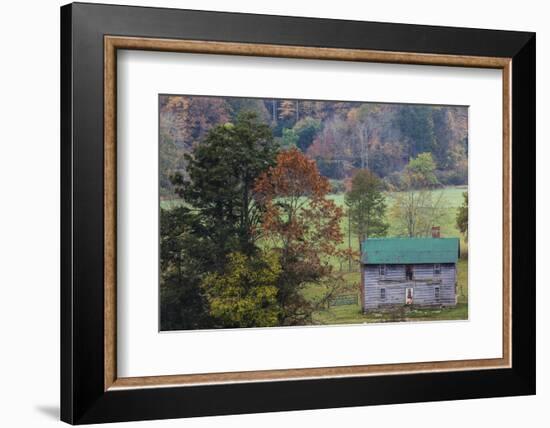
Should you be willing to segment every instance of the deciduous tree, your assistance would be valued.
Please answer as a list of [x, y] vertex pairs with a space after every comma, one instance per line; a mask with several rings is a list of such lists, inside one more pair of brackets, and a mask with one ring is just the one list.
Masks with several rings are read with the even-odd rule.
[[276, 254], [272, 253], [257, 254], [251, 257], [238, 252], [228, 255], [228, 261], [222, 273], [213, 272], [207, 275], [202, 282], [202, 288], [208, 301], [210, 313], [216, 323], [221, 327], [227, 328], [254, 327], [266, 327], [278, 325], [280, 309], [277, 297], [277, 283], [281, 268]]
[[296, 115], [296, 105], [295, 101], [288, 100], [284, 100], [280, 102], [279, 107], [279, 118], [282, 120], [287, 120], [294, 119]]
[[463, 195], [463, 201], [462, 205], [458, 208], [456, 218], [456, 224], [458, 229], [464, 236], [467, 242], [468, 236], [468, 192], [463, 192], [462, 197]]
[[314, 305], [303, 297], [302, 291], [306, 284], [318, 282], [332, 273], [331, 259], [347, 256], [338, 248], [343, 239], [339, 224], [344, 211], [327, 197], [330, 187], [328, 180], [320, 175], [314, 161], [308, 158], [297, 149], [292, 149], [278, 154], [276, 165], [261, 175], [257, 181], [255, 191], [265, 209], [263, 221], [264, 238], [268, 246], [279, 253], [282, 269], [278, 282], [278, 298], [281, 309], [279, 317], [281, 325], [295, 325], [310, 322]]
[[280, 145], [283, 150], [287, 150], [292, 148], [296, 148], [298, 143], [299, 137], [295, 130], [292, 128], [285, 128], [282, 130], [282, 134], [281, 141]]
[[439, 183], [435, 173], [436, 165], [430, 152], [419, 153], [418, 156], [410, 160], [408, 164], [404, 175], [405, 185], [408, 188], [433, 188], [440, 184]]
[[430, 236], [432, 226], [438, 225], [443, 219], [446, 213], [446, 202], [442, 191], [434, 189], [438, 183], [435, 174], [435, 164], [430, 153], [422, 153], [410, 161], [406, 168], [402, 177], [402, 186], [403, 191], [396, 194], [391, 210], [391, 214], [396, 234], [411, 237]]

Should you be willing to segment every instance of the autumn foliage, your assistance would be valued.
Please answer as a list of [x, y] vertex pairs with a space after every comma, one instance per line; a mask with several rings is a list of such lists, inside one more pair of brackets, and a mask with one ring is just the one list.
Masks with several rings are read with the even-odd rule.
[[262, 223], [264, 240], [271, 248], [280, 253], [281, 265], [283, 269], [279, 279], [279, 298], [282, 309], [281, 320], [282, 325], [300, 324], [309, 320], [314, 308], [300, 294], [301, 289], [309, 282], [317, 282], [332, 273], [331, 257], [347, 257], [344, 251], [338, 249], [344, 238], [339, 226], [344, 211], [327, 197], [330, 187], [327, 179], [321, 176], [314, 161], [308, 158], [296, 148], [278, 153], [276, 165], [270, 168], [257, 179], [254, 191], [258, 201], [265, 209]]
[[294, 250], [302, 252], [313, 252], [319, 255], [330, 255], [336, 252], [338, 243], [343, 239], [339, 224], [344, 211], [331, 200], [326, 198], [330, 188], [328, 180], [320, 175], [314, 161], [308, 158], [295, 148], [278, 154], [277, 159], [277, 164], [259, 177], [256, 183], [255, 190], [259, 202], [263, 204], [266, 209], [263, 220], [263, 231], [268, 238], [279, 242], [279, 246], [287, 251]]
[[214, 273], [207, 274], [202, 283], [202, 287], [210, 307], [210, 312], [217, 322], [226, 327], [266, 327], [278, 325], [279, 307], [277, 303], [277, 279], [281, 269], [276, 256], [272, 253], [259, 254], [253, 258], [242, 253], [236, 252], [230, 254], [223, 273]]

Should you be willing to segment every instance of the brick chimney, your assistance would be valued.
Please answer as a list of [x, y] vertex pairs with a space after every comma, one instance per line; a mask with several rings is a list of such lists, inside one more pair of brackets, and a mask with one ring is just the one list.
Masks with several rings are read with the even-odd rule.
[[432, 234], [432, 238], [440, 238], [440, 226], [432, 226], [432, 230], [431, 228]]

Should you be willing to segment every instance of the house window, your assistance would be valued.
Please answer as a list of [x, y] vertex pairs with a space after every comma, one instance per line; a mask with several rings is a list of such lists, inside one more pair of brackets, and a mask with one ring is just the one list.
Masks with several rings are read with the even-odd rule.
[[440, 287], [436, 287], [434, 288], [435, 300], [438, 302], [440, 299]]
[[410, 281], [411, 280], [413, 279], [413, 266], [411, 265], [406, 265], [406, 279]]
[[386, 290], [385, 288], [381, 288], [380, 291], [380, 298], [381, 300], [385, 300], [386, 298]]
[[379, 265], [379, 276], [383, 277], [386, 276], [387, 270], [387, 269], [386, 265]]
[[434, 274], [434, 276], [439, 276], [441, 273], [441, 265], [439, 264], [434, 264], [433, 270]]

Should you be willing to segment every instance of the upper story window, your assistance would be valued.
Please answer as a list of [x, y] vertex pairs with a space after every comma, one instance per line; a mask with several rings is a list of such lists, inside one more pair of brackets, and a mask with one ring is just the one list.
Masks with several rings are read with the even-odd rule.
[[405, 270], [406, 279], [409, 281], [412, 281], [414, 277], [414, 269], [413, 265], [406, 265]]
[[385, 277], [387, 273], [387, 266], [385, 265], [379, 265], [379, 276], [381, 277]]
[[434, 264], [433, 271], [433, 272], [435, 276], [439, 276], [441, 273], [441, 265], [439, 264]]

